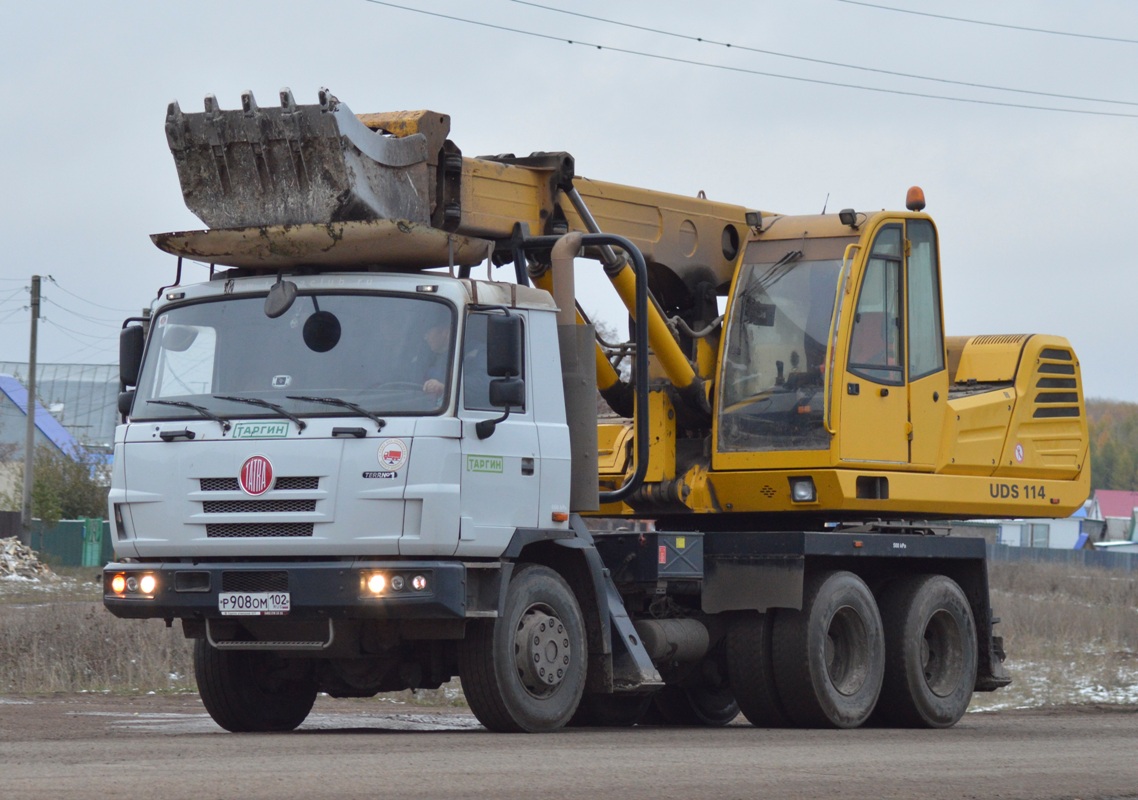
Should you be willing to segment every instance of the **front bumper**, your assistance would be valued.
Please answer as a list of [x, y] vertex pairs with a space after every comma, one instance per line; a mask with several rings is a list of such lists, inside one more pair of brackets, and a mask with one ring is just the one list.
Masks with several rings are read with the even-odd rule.
[[[197, 564], [171, 563], [110, 563], [103, 569], [104, 605], [113, 615], [123, 618], [242, 619], [223, 615], [219, 607], [220, 592], [288, 593], [289, 610], [286, 616], [268, 616], [261, 619], [460, 619], [467, 616], [467, 570], [462, 562], [357, 560], [350, 562], [310, 563], [288, 562], [238, 562]], [[386, 576], [387, 590], [376, 595], [367, 591], [367, 577], [376, 573]], [[114, 591], [114, 577], [134, 578], [135, 590]], [[154, 576], [154, 589], [146, 595], [138, 587], [143, 576]], [[426, 579], [424, 589], [411, 588], [415, 577]], [[403, 578], [401, 589], [392, 588], [395, 576]]]

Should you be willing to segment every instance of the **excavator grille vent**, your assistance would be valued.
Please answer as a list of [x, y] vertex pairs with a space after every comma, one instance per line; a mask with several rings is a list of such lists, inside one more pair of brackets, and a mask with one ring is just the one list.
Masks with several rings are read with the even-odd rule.
[[1008, 335], [983, 335], [977, 336], [972, 340], [974, 344], [981, 345], [1020, 345], [1030, 337], [1024, 334], [1010, 334]]
[[1078, 375], [1073, 352], [1064, 348], [1045, 348], [1040, 352], [1035, 387], [1036, 392], [1033, 398], [1035, 409], [1032, 416], [1037, 419], [1054, 418], [1078, 418], [1080, 414]]

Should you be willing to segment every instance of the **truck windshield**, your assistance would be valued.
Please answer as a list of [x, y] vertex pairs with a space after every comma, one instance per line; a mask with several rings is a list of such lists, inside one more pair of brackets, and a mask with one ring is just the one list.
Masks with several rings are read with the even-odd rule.
[[772, 241], [752, 244], [740, 273], [728, 319], [720, 394], [718, 449], [722, 452], [827, 449], [830, 441], [823, 425], [826, 340], [829, 333], [845, 239], [817, 241]]
[[[193, 303], [163, 311], [154, 319], [133, 407], [132, 419], [181, 419], [212, 414], [225, 418], [282, 416], [270, 403], [293, 415], [309, 416], [353, 414], [353, 406], [376, 415], [422, 415], [439, 413], [447, 406], [452, 378], [455, 314], [449, 303], [415, 296], [347, 294], [301, 294], [286, 314], [274, 319], [264, 314], [264, 297], [227, 298]], [[348, 402], [338, 406], [312, 398], [338, 398]]]

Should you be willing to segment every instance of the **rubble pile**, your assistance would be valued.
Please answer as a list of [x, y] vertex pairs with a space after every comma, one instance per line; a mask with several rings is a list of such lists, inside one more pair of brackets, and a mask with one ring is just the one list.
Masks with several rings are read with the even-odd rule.
[[7, 579], [19, 579], [39, 581], [54, 581], [59, 579], [46, 565], [39, 561], [35, 551], [23, 544], [15, 537], [0, 539], [0, 580]]

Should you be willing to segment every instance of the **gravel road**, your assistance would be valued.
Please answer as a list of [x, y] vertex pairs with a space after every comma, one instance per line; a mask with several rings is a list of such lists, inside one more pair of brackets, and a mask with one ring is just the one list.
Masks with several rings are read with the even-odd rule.
[[485, 732], [465, 710], [401, 705], [379, 700], [318, 700], [312, 715], [296, 734], [226, 734], [212, 723], [195, 695], [122, 697], [68, 695], [48, 697], [0, 697], [0, 796], [8, 800], [110, 797], [281, 799], [414, 797], [419, 798], [655, 798], [807, 798], [812, 797], [935, 798], [1138, 798], [1138, 706], [1084, 706], [968, 714], [953, 730], [776, 731], [735, 724], [723, 729], [643, 727], [626, 730], [576, 729], [548, 735], [496, 735]]

